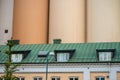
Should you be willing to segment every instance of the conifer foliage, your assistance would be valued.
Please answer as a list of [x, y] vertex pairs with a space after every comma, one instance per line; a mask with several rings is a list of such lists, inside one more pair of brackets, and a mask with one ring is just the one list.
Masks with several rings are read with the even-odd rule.
[[18, 80], [18, 78], [14, 75], [14, 71], [15, 73], [17, 71], [17, 67], [20, 65], [16, 63], [12, 63], [11, 56], [12, 58], [13, 51], [12, 50], [13, 46], [15, 46], [14, 42], [12, 41], [14, 40], [9, 40], [7, 44], [8, 48], [9, 49], [5, 51], [5, 53], [7, 56], [7, 60], [4, 65], [4, 75], [0, 77], [0, 80]]

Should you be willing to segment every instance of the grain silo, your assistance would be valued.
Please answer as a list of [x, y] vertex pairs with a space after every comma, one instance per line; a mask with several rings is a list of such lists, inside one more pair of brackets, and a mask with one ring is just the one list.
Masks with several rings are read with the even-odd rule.
[[13, 39], [17, 39], [21, 41], [19, 42], [22, 44], [30, 44], [43, 43], [47, 43], [47, 33], [48, 17], [48, 0], [14, 0], [14, 14], [13, 29]]
[[49, 23], [49, 43], [52, 43], [53, 39], [61, 39], [63, 43], [70, 43], [85, 42], [85, 0], [50, 0], [50, 8]]
[[87, 42], [116, 42], [120, 41], [120, 0], [87, 0]]

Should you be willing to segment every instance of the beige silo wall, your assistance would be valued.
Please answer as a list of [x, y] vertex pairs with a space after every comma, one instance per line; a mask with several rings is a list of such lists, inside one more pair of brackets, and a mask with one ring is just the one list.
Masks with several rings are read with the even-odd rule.
[[84, 42], [85, 40], [85, 0], [50, 0], [50, 13], [49, 17], [50, 15], [49, 20], [49, 43], [51, 43], [54, 41], [52, 40], [58, 38], [62, 39], [63, 44], [64, 43], [69, 43]]
[[48, 17], [48, 0], [14, 0], [14, 17], [13, 28], [14, 26], [13, 31], [13, 39], [19, 39], [22, 45], [23, 44], [31, 44], [42, 43], [46, 43], [47, 41], [47, 33]]
[[87, 42], [114, 42], [118, 41], [116, 42], [120, 41], [120, 0], [87, 0]]

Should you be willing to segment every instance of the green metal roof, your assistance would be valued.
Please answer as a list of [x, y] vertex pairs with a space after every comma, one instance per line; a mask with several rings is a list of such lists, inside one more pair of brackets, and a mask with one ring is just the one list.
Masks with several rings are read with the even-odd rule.
[[[55, 44], [28, 44], [20, 45], [16, 45], [11, 49], [14, 51], [20, 51], [31, 50], [31, 51], [25, 59], [21, 61], [23, 62], [20, 63], [42, 63], [46, 62], [46, 57], [38, 57], [39, 50], [40, 51], [46, 51], [53, 52], [55, 50], [71, 50], [75, 49], [76, 50], [74, 54], [71, 59], [67, 62], [74, 62], [78, 63], [87, 62], [99, 62], [97, 56], [96, 49], [115, 49], [116, 51], [115, 50], [115, 55], [111, 62], [120, 62], [120, 42], [102, 42], [100, 43], [71, 43]], [[4, 45], [0, 45], [0, 63], [5, 63], [5, 62], [7, 59], [7, 55], [4, 54], [5, 50], [9, 49], [8, 48], [8, 47]], [[55, 59], [55, 57], [53, 56], [49, 56], [48, 58], [50, 63], [52, 63], [56, 62]]]

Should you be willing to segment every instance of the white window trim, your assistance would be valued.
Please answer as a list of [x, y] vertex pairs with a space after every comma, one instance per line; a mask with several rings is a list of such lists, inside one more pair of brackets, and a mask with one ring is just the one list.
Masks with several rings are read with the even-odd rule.
[[11, 62], [21, 62], [23, 58], [23, 54], [12, 54], [11, 60], [13, 61]]
[[69, 79], [70, 80], [70, 78], [74, 78], [72, 79], [75, 80], [76, 77], [78, 80], [79, 80], [79, 77], [75, 76], [73, 77], [69, 77]]
[[42, 77], [36, 76], [38, 77], [34, 77], [33, 80], [36, 78], [38, 79], [36, 80], [39, 80], [40, 77], [42, 80]]
[[22, 80], [22, 78], [24, 78], [24, 80], [25, 80], [25, 77], [17, 77], [20, 79], [18, 80]]
[[54, 78], [56, 79], [54, 80], [60, 80], [60, 77], [56, 76], [55, 77], [51, 77], [51, 80]]
[[96, 77], [95, 79], [96, 80], [96, 78], [100, 78], [98, 79], [101, 80], [101, 78], [105, 78], [103, 79], [106, 80], [105, 77], [101, 76], [100, 77]]
[[112, 59], [112, 53], [114, 52], [99, 52], [99, 61], [111, 61]]
[[67, 62], [68, 61], [70, 57], [70, 53], [66, 52], [67, 53], [63, 52], [64, 53], [60, 52], [62, 53], [57, 53], [57, 62]]

